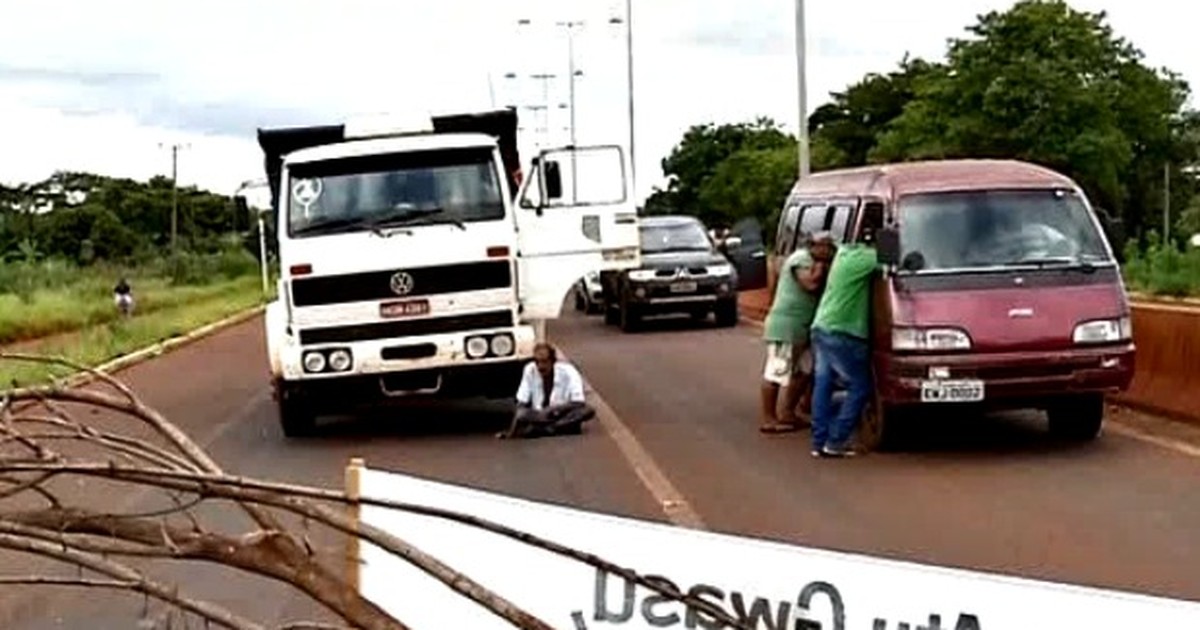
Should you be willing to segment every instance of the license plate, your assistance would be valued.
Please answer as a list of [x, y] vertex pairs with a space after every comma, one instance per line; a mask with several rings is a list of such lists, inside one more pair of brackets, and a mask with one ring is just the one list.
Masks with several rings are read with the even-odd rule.
[[380, 305], [380, 315], [384, 318], [391, 318], [408, 317], [424, 315], [430, 313], [430, 306], [428, 300], [409, 300], [411, 301], [388, 302]]
[[673, 293], [689, 293], [697, 291], [697, 283], [693, 282], [678, 282], [670, 284], [670, 291]]
[[923, 381], [921, 387], [921, 402], [977, 402], [984, 399], [984, 382], [976, 380], [953, 380], [951, 381]]

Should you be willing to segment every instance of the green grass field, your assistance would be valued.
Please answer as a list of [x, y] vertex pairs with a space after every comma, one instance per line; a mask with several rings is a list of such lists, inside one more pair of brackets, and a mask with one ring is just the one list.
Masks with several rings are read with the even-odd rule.
[[[56, 261], [24, 262], [0, 264], [0, 347], [13, 352], [60, 356], [91, 367], [264, 303], [257, 261], [244, 251], [233, 250], [207, 256], [188, 254], [174, 260], [158, 259], [127, 267], [104, 265], [78, 267]], [[71, 372], [66, 368], [5, 360], [0, 362], [0, 387], [9, 387], [15, 378], [20, 385], [39, 383]], [[121, 319], [112, 299], [112, 288], [123, 275], [131, 284], [136, 302], [133, 318]]]

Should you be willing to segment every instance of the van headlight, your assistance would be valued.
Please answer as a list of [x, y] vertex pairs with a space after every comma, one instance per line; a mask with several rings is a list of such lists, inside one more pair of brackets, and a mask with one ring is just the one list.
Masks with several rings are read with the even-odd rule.
[[1075, 326], [1073, 333], [1073, 342], [1079, 344], [1106, 343], [1125, 341], [1132, 339], [1132, 327], [1131, 318], [1127, 316], [1115, 319], [1106, 319], [1086, 321]]
[[465, 344], [465, 348], [468, 358], [475, 359], [481, 358], [485, 356], [489, 349], [489, 342], [487, 338], [480, 336], [474, 336], [467, 339]]
[[326, 366], [326, 357], [321, 351], [308, 351], [303, 354], [302, 360], [303, 366], [306, 371], [313, 373], [323, 371]]
[[718, 264], [716, 265], [711, 265], [707, 267], [707, 271], [708, 275], [717, 276], [728, 276], [733, 274], [733, 266], [730, 264]]
[[928, 351], [969, 350], [972, 345], [969, 335], [964, 330], [953, 328], [920, 328], [902, 327], [893, 329], [892, 336], [892, 346], [894, 350], [907, 351]]
[[329, 353], [328, 360], [328, 364], [330, 369], [335, 372], [343, 372], [349, 370], [353, 364], [353, 359], [349, 350], [345, 349], [338, 349]]
[[651, 280], [655, 278], [655, 270], [651, 269], [640, 269], [636, 270], [628, 271], [628, 278], [633, 281], [639, 281], [639, 282]]

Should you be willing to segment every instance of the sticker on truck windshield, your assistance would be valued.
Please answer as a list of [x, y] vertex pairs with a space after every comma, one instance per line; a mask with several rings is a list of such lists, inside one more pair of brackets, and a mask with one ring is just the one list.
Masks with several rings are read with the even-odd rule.
[[292, 189], [292, 197], [294, 201], [302, 206], [306, 211], [319, 197], [323, 190], [322, 182], [318, 179], [300, 179], [295, 182]]

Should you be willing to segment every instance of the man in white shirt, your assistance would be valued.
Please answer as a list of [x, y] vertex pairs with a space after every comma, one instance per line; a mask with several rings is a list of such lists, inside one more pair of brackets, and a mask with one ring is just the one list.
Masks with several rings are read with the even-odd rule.
[[526, 365], [516, 396], [517, 408], [513, 421], [508, 430], [499, 434], [498, 438], [525, 437], [538, 437], [570, 433], [577, 434], [581, 432], [583, 423], [595, 416], [595, 412], [586, 402], [583, 386], [583, 380], [577, 369], [569, 363], [558, 361], [556, 349], [548, 343], [542, 342], [535, 345], [533, 361]]

